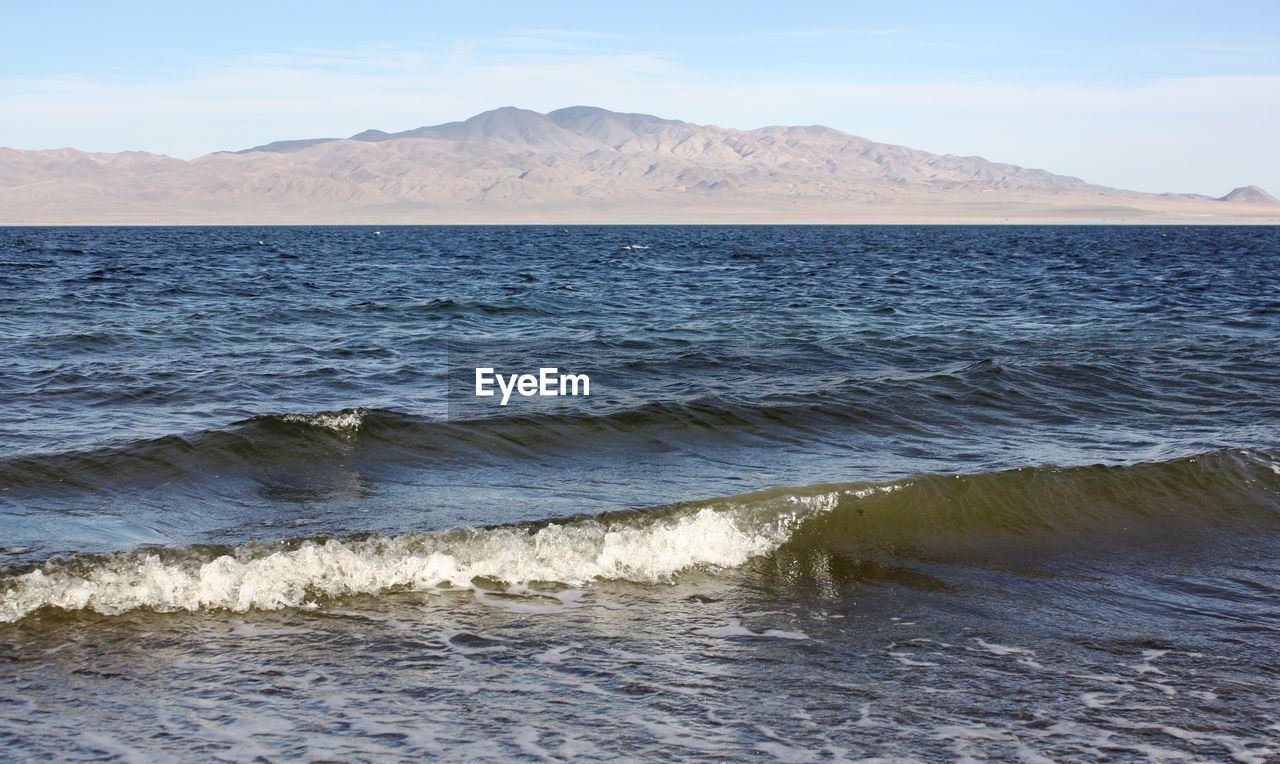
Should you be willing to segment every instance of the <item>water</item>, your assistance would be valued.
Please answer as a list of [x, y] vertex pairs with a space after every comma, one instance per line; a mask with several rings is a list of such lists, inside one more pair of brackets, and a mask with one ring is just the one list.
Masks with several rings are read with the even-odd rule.
[[[0, 740], [6, 758], [715, 758], [838, 760], [871, 757], [1265, 761], [1280, 749], [1280, 252], [1280, 231], [1271, 228], [947, 227], [0, 228]], [[546, 365], [591, 375], [591, 397], [497, 402], [468, 394], [478, 365], [525, 372]]]

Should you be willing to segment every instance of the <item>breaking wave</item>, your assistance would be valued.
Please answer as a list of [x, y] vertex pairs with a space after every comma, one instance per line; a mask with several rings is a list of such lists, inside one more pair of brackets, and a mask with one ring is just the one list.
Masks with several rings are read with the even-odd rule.
[[1040, 557], [1058, 548], [1077, 556], [1103, 554], [1115, 544], [1201, 543], [1215, 535], [1280, 529], [1280, 462], [1268, 453], [1235, 449], [1151, 464], [1065, 468], [1043, 467], [970, 475], [925, 475], [884, 484], [832, 484], [780, 489], [643, 510], [486, 528], [460, 528], [431, 533], [254, 543], [236, 547], [200, 546], [140, 550], [57, 559], [0, 573], [0, 621], [14, 622], [44, 608], [116, 614], [142, 608], [165, 612], [219, 609], [238, 611], [306, 606], [322, 598], [400, 591], [548, 583], [582, 587], [598, 579], [662, 584], [693, 568], [714, 571], [762, 560], [766, 568], [830, 567], [833, 557], [848, 561], [922, 560], [981, 565], [1030, 552]]

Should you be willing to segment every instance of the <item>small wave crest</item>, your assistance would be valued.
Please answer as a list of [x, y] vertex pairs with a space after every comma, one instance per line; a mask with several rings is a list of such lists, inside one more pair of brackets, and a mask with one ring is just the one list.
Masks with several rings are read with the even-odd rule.
[[286, 414], [278, 416], [279, 420], [286, 423], [306, 425], [345, 434], [357, 432], [363, 423], [366, 413], [364, 409], [354, 408], [333, 412], [322, 412], [310, 414]]
[[834, 412], [811, 408], [781, 409], [773, 406], [705, 401], [691, 404], [659, 403], [595, 414], [549, 413], [447, 421], [372, 407], [259, 415], [223, 427], [193, 433], [177, 434], [111, 447], [0, 459], [0, 481], [16, 495], [65, 494], [72, 491], [125, 489], [182, 479], [199, 480], [210, 473], [225, 474], [307, 463], [348, 463], [354, 456], [367, 464], [426, 459], [454, 460], [496, 454], [513, 459], [512, 443], [521, 444], [520, 455], [606, 444], [650, 443], [679, 432], [712, 442], [728, 442], [748, 435], [755, 438], [787, 438], [795, 434], [777, 428], [780, 419], [795, 417], [800, 428], [819, 426], [825, 416], [843, 417], [841, 406]]
[[135, 485], [148, 485], [230, 471], [294, 464], [301, 460], [319, 462], [345, 459], [367, 430], [380, 428], [393, 435], [408, 422], [408, 427], [428, 428], [432, 425], [393, 412], [356, 408], [341, 410], [256, 416], [219, 429], [138, 441], [122, 446], [0, 459], [0, 482], [16, 494], [62, 493], [82, 489], [107, 490]]

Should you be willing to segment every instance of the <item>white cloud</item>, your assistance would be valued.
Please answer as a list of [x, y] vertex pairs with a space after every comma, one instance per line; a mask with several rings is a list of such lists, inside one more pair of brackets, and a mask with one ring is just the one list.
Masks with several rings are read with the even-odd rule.
[[821, 123], [876, 139], [941, 153], [970, 154], [1079, 176], [1091, 181], [1139, 190], [1223, 193], [1236, 185], [1254, 182], [1280, 193], [1280, 155], [1271, 133], [1280, 120], [1280, 76], [1233, 76], [1080, 84], [971, 81], [912, 83], [869, 82], [835, 72], [820, 78], [727, 76], [691, 69], [672, 56], [651, 52], [610, 52], [608, 39], [569, 31], [527, 30], [508, 37], [467, 41], [430, 50], [383, 48], [353, 51], [322, 50], [248, 57], [191, 67], [162, 79], [123, 78], [0, 80], [0, 144], [26, 149], [71, 145], [90, 150], [144, 149], [188, 157], [280, 139], [348, 135], [370, 127], [395, 130], [463, 118], [486, 109], [511, 104], [542, 110], [580, 103], [737, 127]]

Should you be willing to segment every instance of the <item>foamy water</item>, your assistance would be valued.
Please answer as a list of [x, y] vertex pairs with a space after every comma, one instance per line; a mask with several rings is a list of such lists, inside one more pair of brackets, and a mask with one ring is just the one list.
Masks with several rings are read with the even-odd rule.
[[798, 515], [834, 506], [834, 495], [788, 497], [794, 512], [774, 514], [762, 521], [746, 518], [746, 509], [717, 511], [709, 507], [684, 511], [675, 518], [647, 522], [637, 517], [633, 524], [581, 521], [566, 525], [553, 523], [537, 529], [499, 528], [359, 540], [304, 541], [293, 549], [274, 551], [256, 545], [204, 560], [198, 551], [134, 552], [54, 563], [0, 581], [7, 589], [0, 596], [0, 620], [16, 621], [42, 606], [116, 614], [143, 607], [162, 612], [222, 609], [237, 611], [305, 606], [320, 597], [471, 586], [477, 578], [511, 584], [548, 581], [577, 587], [598, 579], [653, 583], [668, 581], [677, 573], [696, 567], [734, 567], [774, 549], [785, 540]]

